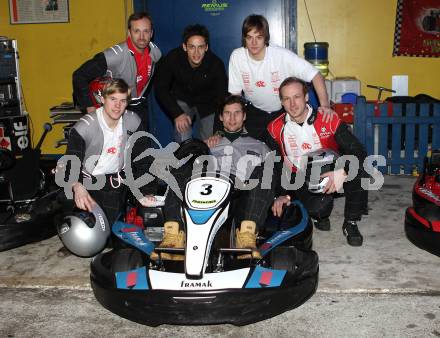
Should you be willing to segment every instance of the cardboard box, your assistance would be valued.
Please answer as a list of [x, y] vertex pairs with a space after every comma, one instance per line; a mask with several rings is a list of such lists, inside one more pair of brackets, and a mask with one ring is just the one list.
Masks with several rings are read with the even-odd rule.
[[355, 78], [348, 77], [344, 78], [336, 78], [332, 80], [331, 100], [336, 103], [341, 103], [341, 96], [346, 93], [353, 93], [357, 95], [361, 95], [361, 85], [360, 81]]

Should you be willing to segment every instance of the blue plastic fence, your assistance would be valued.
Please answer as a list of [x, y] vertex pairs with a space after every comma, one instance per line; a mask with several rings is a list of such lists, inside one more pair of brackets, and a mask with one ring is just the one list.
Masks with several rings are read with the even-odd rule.
[[354, 115], [354, 133], [365, 147], [368, 155], [382, 155], [386, 160], [386, 167], [377, 168], [383, 173], [392, 174], [411, 174], [415, 168], [420, 172], [423, 166], [423, 160], [429, 148], [434, 149], [440, 149], [440, 104], [419, 104], [413, 103], [407, 104], [366, 102], [365, 97], [358, 97]]

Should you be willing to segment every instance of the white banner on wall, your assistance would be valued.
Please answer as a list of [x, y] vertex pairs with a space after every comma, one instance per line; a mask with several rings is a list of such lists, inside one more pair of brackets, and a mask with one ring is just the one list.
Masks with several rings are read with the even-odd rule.
[[69, 22], [69, 5], [68, 0], [9, 0], [10, 23], [13, 24], [46, 23], [56, 23]]

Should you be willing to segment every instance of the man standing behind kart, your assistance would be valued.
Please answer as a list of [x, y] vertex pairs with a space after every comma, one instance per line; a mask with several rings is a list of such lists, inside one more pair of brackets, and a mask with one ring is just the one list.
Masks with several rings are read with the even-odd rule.
[[[264, 143], [249, 136], [244, 127], [244, 122], [246, 118], [245, 105], [242, 97], [232, 95], [225, 99], [220, 117], [223, 127], [220, 137], [214, 136], [205, 141], [210, 148], [212, 155], [216, 158], [219, 168], [227, 167], [226, 161], [231, 164], [231, 170], [226, 175], [232, 174], [243, 182], [251, 178], [258, 180], [258, 184], [254, 189], [241, 191], [244, 195], [240, 200], [240, 207], [236, 208], [234, 216], [240, 223], [240, 228], [236, 230], [236, 248], [252, 248], [252, 258], [257, 259], [262, 257], [256, 248], [256, 235], [258, 228], [263, 226], [267, 216], [267, 212], [273, 200], [274, 195], [271, 189], [263, 189], [261, 185], [263, 174], [263, 163], [270, 150]], [[182, 203], [171, 190], [166, 197], [164, 212], [166, 221], [164, 227], [164, 238], [159, 247], [174, 248], [183, 248], [185, 244], [185, 235], [182, 229], [183, 225], [180, 209]], [[176, 178], [182, 185], [191, 175], [192, 166], [187, 166], [186, 170], [176, 173]], [[160, 258], [170, 260], [183, 260], [183, 255], [178, 255], [162, 253]], [[255, 161], [250, 162], [241, 160], [246, 156], [252, 157]], [[240, 255], [238, 259], [249, 259], [251, 255]], [[159, 256], [154, 252], [151, 256], [152, 260], [157, 260]], [[184, 187], [180, 186], [182, 192]]]
[[[358, 229], [357, 223], [367, 208], [368, 192], [361, 187], [361, 178], [366, 176], [363, 166], [366, 154], [363, 146], [351, 132], [346, 124], [341, 121], [336, 115], [331, 122], [325, 122], [322, 115], [313, 110], [307, 103], [308, 97], [308, 92], [306, 83], [300, 79], [289, 77], [282, 82], [279, 89], [279, 96], [285, 112], [269, 123], [268, 130], [270, 136], [277, 144], [282, 153], [283, 159], [292, 169], [295, 174], [299, 167], [299, 161], [301, 157], [309, 152], [324, 148], [332, 150], [342, 155], [353, 155], [359, 160], [359, 170], [354, 180], [346, 181], [349, 169], [347, 164], [344, 168], [333, 170], [320, 176], [328, 176], [329, 180], [324, 190], [324, 194], [315, 194], [310, 192], [305, 184], [298, 190], [294, 192], [296, 198], [300, 200], [306, 207], [316, 227], [321, 230], [330, 230], [330, 224], [329, 217], [333, 207], [333, 193], [337, 192], [343, 185], [345, 196], [344, 222], [342, 228], [350, 246], [362, 246], [363, 238]], [[274, 203], [272, 209], [276, 216], [280, 216], [284, 205], [288, 204], [291, 198], [288, 194], [277, 198]]]
[[199, 133], [201, 139], [206, 139], [212, 135], [215, 114], [227, 92], [227, 79], [224, 65], [221, 59], [209, 50], [209, 33], [206, 27], [197, 24], [188, 26], [184, 29], [182, 46], [172, 50], [160, 61], [155, 82], [155, 91], [159, 101], [175, 124], [175, 142], [182, 142], [192, 137], [192, 124], [197, 119], [199, 124]]
[[260, 15], [250, 15], [244, 21], [242, 27], [242, 41], [243, 47], [234, 50], [230, 56], [229, 65], [229, 85], [228, 89], [230, 93], [239, 95], [242, 91], [246, 99], [252, 103], [248, 110], [246, 126], [250, 135], [258, 139], [264, 134], [268, 123], [279, 113], [282, 108], [278, 96], [279, 86], [284, 79], [290, 76], [295, 76], [307, 82], [312, 82], [317, 94], [320, 104], [319, 111], [331, 116], [332, 112], [325, 85], [324, 79], [317, 69], [308, 62], [286, 48], [270, 45], [269, 25], [265, 17]]
[[[74, 201], [77, 208], [84, 210], [91, 211], [96, 202], [105, 212], [110, 226], [115, 222], [125, 203], [125, 186], [122, 182], [121, 172], [125, 166], [125, 153], [128, 146], [128, 138], [134, 133], [142, 130], [141, 119], [133, 112], [126, 110], [129, 97], [129, 88], [123, 79], [112, 79], [106, 84], [102, 93], [103, 106], [82, 118], [71, 128], [68, 140], [66, 155], [75, 155], [81, 162], [81, 170], [78, 182], [74, 182], [70, 175], [74, 175], [70, 169], [67, 173], [68, 179], [72, 186]], [[146, 138], [140, 138], [133, 146], [132, 159], [147, 148], [147, 144], [141, 142]], [[149, 163], [147, 157], [146, 160], [135, 162], [138, 171], [135, 175], [139, 176], [148, 170]], [[88, 183], [98, 181], [103, 178], [106, 180], [103, 188], [99, 190], [87, 190], [86, 179]], [[142, 188], [144, 194], [155, 192], [150, 185]]]
[[147, 117], [147, 90], [154, 72], [155, 65], [160, 58], [161, 54], [159, 48], [150, 41], [153, 34], [152, 20], [149, 14], [143, 12], [132, 14], [128, 19], [128, 35], [127, 40], [111, 47], [96, 55], [78, 68], [73, 74], [73, 85], [74, 97], [82, 109], [90, 113], [96, 110], [89, 94], [89, 85], [91, 81], [104, 76], [123, 79], [129, 86], [132, 99], [128, 108], [136, 113], [141, 117], [144, 127], [146, 127]]

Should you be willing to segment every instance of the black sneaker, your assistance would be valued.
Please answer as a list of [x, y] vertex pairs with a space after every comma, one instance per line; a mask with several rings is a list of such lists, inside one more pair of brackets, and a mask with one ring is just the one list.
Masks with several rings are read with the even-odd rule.
[[330, 222], [329, 218], [326, 218], [318, 220], [313, 218], [311, 218], [312, 222], [316, 228], [322, 231], [329, 231], [330, 229]]
[[349, 221], [345, 220], [342, 228], [344, 236], [348, 239], [347, 240], [348, 244], [352, 246], [362, 246], [363, 242], [363, 237], [359, 231], [356, 221]]

